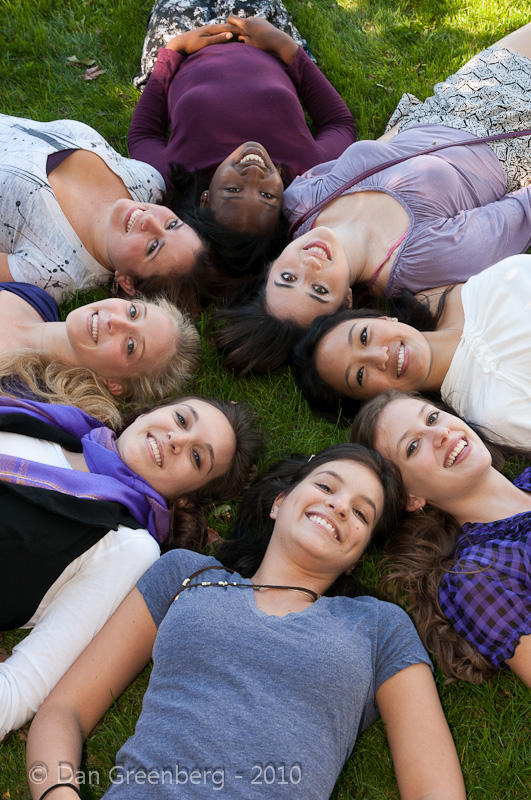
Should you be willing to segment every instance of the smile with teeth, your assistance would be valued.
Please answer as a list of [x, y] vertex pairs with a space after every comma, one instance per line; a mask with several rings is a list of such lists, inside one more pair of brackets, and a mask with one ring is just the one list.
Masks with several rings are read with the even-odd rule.
[[96, 312], [92, 314], [91, 321], [91, 335], [95, 343], [99, 342], [98, 341], [99, 327], [99, 314], [100, 313]]
[[399, 378], [402, 372], [403, 364], [404, 364], [405, 348], [403, 343], [401, 343], [399, 349], [397, 364], [397, 377]]
[[162, 467], [163, 461], [161, 453], [157, 442], [151, 434], [147, 434], [147, 440], [155, 461], [158, 467]]
[[316, 514], [311, 514], [307, 516], [311, 522], [319, 525], [325, 529], [329, 533], [338, 541], [341, 541], [337, 530], [335, 526], [326, 518]]
[[238, 163], [242, 164], [251, 163], [255, 163], [265, 169], [266, 167], [265, 161], [263, 159], [260, 155], [253, 153], [245, 155], [240, 159]]
[[468, 443], [465, 439], [461, 439], [455, 446], [444, 463], [444, 467], [448, 468], [452, 466], [456, 459], [461, 453], [468, 445]]
[[137, 217], [141, 215], [142, 214], [144, 210], [140, 208], [136, 208], [131, 214], [127, 222], [126, 229], [126, 233], [129, 233], [132, 228]]

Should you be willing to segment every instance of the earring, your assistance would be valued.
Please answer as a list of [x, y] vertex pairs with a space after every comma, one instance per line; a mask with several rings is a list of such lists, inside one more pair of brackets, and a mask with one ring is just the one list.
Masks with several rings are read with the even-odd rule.
[[208, 190], [204, 190], [201, 195], [201, 199], [205, 201], [206, 200], [208, 200], [209, 194]]
[[116, 274], [117, 273], [114, 273], [111, 286], [111, 292], [114, 296], [118, 293], [119, 287], [118, 280]]

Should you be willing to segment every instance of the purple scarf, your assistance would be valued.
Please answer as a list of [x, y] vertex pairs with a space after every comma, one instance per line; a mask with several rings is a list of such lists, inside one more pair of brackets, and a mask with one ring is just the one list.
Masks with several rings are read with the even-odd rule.
[[82, 498], [110, 500], [121, 503], [142, 526], [161, 544], [167, 537], [169, 532], [171, 514], [164, 499], [141, 477], [135, 473], [123, 462], [118, 453], [115, 433], [98, 420], [75, 407], [0, 396], [0, 415], [8, 413], [26, 414], [49, 424], [80, 439], [89, 472], [45, 465], [22, 458], [0, 454], [0, 479], [9, 482], [50, 489]]

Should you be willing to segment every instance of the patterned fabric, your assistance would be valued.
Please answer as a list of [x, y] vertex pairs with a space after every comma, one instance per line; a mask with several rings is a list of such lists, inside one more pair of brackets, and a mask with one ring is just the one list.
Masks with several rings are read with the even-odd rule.
[[[512, 517], [487, 523], [468, 523], [464, 525], [455, 553], [457, 561], [453, 568], [442, 580], [439, 590], [439, 601], [442, 611], [460, 635], [476, 647], [483, 656], [496, 667], [505, 667], [504, 662], [513, 656], [520, 637], [531, 633], [531, 512], [523, 512]], [[524, 491], [531, 491], [531, 467], [527, 467], [513, 483]]]
[[[479, 137], [531, 128], [531, 63], [529, 59], [510, 50], [494, 45], [479, 53], [459, 70], [444, 81], [435, 85], [434, 94], [421, 103], [414, 95], [404, 94], [386, 126], [388, 130], [398, 123], [400, 131], [421, 124], [443, 125], [466, 130]], [[531, 136], [489, 143], [506, 172], [508, 192], [528, 185], [531, 166]]]
[[183, 32], [191, 30], [206, 24], [225, 22], [228, 15], [233, 14], [244, 17], [261, 16], [288, 34], [313, 58], [307, 44], [291, 21], [286, 9], [280, 0], [205, 0], [201, 3], [194, 3], [189, 0], [156, 0], [149, 16], [146, 35], [142, 51], [140, 72], [133, 80], [134, 85], [139, 88], [145, 85], [153, 68], [159, 47], [164, 46], [170, 39]]

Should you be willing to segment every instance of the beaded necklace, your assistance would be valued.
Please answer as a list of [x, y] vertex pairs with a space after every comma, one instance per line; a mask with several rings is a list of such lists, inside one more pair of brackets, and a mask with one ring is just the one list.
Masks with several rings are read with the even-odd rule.
[[310, 589], [304, 587], [279, 585], [230, 582], [225, 580], [221, 581], [201, 581], [193, 583], [191, 581], [203, 572], [213, 570], [222, 570], [230, 574], [235, 574], [234, 570], [221, 566], [214, 565], [202, 568], [198, 570], [191, 575], [184, 579], [179, 590], [173, 598], [172, 603], [176, 600], [182, 592], [188, 589], [199, 587], [229, 588], [250, 589], [254, 591], [259, 591], [262, 589], [281, 589], [301, 592], [310, 596], [313, 603], [323, 596]]

